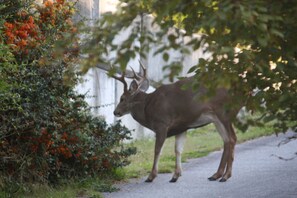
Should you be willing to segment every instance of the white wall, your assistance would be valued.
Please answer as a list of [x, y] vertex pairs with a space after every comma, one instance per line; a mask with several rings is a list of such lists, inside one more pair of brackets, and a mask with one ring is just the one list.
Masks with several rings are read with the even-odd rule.
[[[85, 75], [85, 81], [77, 87], [78, 92], [83, 93], [88, 92], [87, 99], [88, 104], [92, 107], [98, 107], [93, 109], [94, 116], [103, 116], [108, 123], [113, 123], [116, 119], [113, 115], [113, 111], [123, 91], [123, 87], [121, 83], [107, 77], [106, 72], [99, 69], [92, 69]], [[102, 12], [116, 11], [116, 4], [119, 0], [80, 0], [80, 8], [83, 9], [83, 13], [85, 17], [98, 18]], [[157, 49], [157, 46], [152, 46], [151, 50], [147, 56], [147, 60], [144, 60], [148, 71], [148, 77], [156, 81], [162, 80], [164, 75], [162, 67], [168, 63], [164, 62], [162, 55], [152, 56]], [[138, 124], [129, 114], [121, 118], [123, 124], [127, 126], [129, 129], [134, 130], [133, 135], [134, 138], [141, 138], [154, 135], [154, 133]], [[189, 68], [197, 63], [199, 58], [209, 56], [209, 54], [203, 54], [201, 50], [197, 50], [186, 56], [183, 63], [184, 66], [182, 75], [186, 75]], [[151, 23], [153, 19], [151, 16], [145, 16], [145, 26], [152, 31], [157, 31], [159, 27], [156, 26], [152, 27]], [[115, 39], [115, 43], [119, 43], [128, 36], [131, 29], [129, 29], [120, 33], [120, 35]], [[139, 57], [134, 58], [136, 59], [130, 61], [128, 65], [132, 67], [138, 72], [140, 67], [138, 61]], [[174, 60], [174, 57], [178, 57], [183, 56], [178, 52], [170, 49], [170, 58], [169, 62]], [[95, 11], [93, 10], [98, 10], [98, 16], [94, 15]], [[152, 92], [154, 89], [150, 87], [149, 92]], [[135, 20], [132, 26], [136, 24], [137, 20], [141, 18]], [[111, 53], [111, 59], [116, 53]], [[94, 4], [100, 7], [98, 8], [94, 8]], [[166, 42], [165, 37], [163, 42]]]

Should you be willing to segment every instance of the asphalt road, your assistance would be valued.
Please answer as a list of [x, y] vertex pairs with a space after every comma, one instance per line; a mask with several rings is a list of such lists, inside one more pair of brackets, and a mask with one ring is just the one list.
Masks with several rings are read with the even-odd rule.
[[205, 157], [191, 160], [183, 164], [183, 174], [176, 183], [169, 183], [172, 174], [159, 174], [153, 183], [144, 183], [145, 178], [132, 180], [128, 183], [117, 185], [121, 190], [117, 192], [103, 194], [107, 198], [198, 198], [267, 198], [297, 198], [297, 158], [289, 160], [282, 160], [275, 156], [279, 156], [288, 159], [296, 156], [297, 148], [297, 139], [278, 147], [278, 144], [284, 139], [293, 135], [293, 133], [287, 133], [277, 136], [270, 136], [247, 142], [236, 146], [235, 157], [233, 168], [233, 176], [227, 182], [223, 183], [216, 181], [209, 181], [206, 179], [215, 172], [220, 161], [221, 151], [215, 152]]

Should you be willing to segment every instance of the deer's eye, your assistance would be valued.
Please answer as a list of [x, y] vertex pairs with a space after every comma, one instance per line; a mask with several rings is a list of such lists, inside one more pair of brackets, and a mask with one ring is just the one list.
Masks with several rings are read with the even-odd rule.
[[124, 100], [124, 98], [122, 98], [121, 97], [120, 102], [123, 102]]

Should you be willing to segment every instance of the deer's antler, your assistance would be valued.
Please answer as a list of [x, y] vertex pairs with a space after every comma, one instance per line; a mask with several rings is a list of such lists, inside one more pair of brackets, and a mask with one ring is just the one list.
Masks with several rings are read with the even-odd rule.
[[147, 78], [146, 75], [146, 68], [140, 60], [139, 61], [139, 62], [143, 72], [143, 78]]
[[133, 73], [133, 76], [131, 77], [127, 77], [131, 79], [136, 79], [138, 81], [142, 80], [141, 79], [141, 78], [135, 71], [132, 67], [130, 67]]
[[120, 77], [115, 75], [111, 75], [109, 76], [123, 83], [124, 87], [124, 92], [128, 91], [128, 86], [126, 81], [125, 80], [126, 71], [122, 71], [122, 75]]

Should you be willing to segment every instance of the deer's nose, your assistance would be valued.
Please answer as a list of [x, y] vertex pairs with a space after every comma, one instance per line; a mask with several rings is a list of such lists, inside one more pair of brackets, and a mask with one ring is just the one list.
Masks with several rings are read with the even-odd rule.
[[116, 110], [112, 113], [117, 117], [121, 117], [121, 113]]

